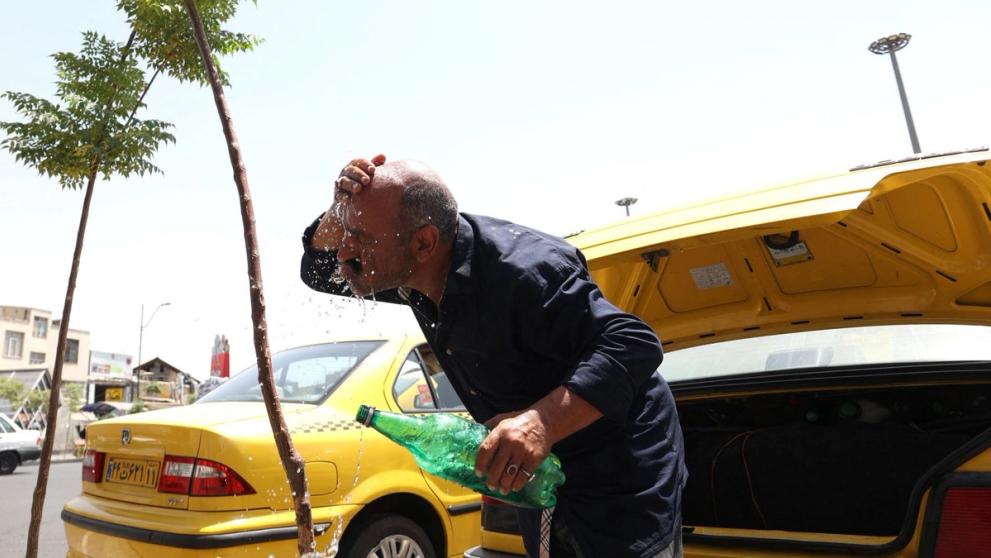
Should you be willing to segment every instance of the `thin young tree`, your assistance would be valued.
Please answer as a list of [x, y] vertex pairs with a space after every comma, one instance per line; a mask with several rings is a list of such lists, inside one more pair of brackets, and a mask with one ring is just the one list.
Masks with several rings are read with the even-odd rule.
[[[161, 172], [150, 160], [162, 143], [175, 142], [169, 122], [136, 119], [137, 112], [144, 107], [144, 98], [157, 76], [164, 71], [184, 81], [203, 81], [204, 72], [195, 73], [182, 39], [190, 34], [184, 17], [177, 20], [183, 24], [170, 30], [160, 27], [178, 19], [167, 17], [172, 9], [184, 16], [181, 5], [169, 5], [149, 0], [120, 0], [116, 6], [128, 15], [131, 31], [126, 43], [119, 43], [95, 32], [85, 32], [80, 53], [61, 52], [54, 55], [57, 76], [55, 102], [24, 93], [6, 92], [0, 97], [9, 100], [25, 120], [20, 122], [0, 122], [7, 136], [0, 144], [20, 162], [59, 182], [63, 189], [85, 190], [60, 326], [46, 420], [50, 432], [56, 423], [66, 341], [82, 250], [95, 184], [100, 175], [106, 180], [114, 176], [129, 177]], [[45, 435], [32, 506], [26, 557], [36, 558], [40, 528], [55, 436]], [[217, 0], [219, 7], [209, 10], [209, 26], [216, 38], [216, 53], [225, 54], [251, 49], [257, 42], [253, 37], [223, 31], [220, 26], [233, 15], [237, 0]], [[142, 59], [155, 71], [147, 78]]]
[[[225, 137], [235, 182], [239, 195], [246, 250], [254, 336], [254, 344], [258, 369], [258, 378], [278, 451], [288, 478], [293, 497], [298, 533], [297, 545], [300, 556], [315, 555], [316, 550], [310, 501], [303, 459], [294, 446], [286, 424], [273, 378], [267, 328], [260, 261], [253, 206], [246, 169], [223, 87], [224, 83], [211, 54], [211, 45], [204, 22], [195, 0], [184, 0], [185, 5], [203, 66], [206, 70]], [[207, 4], [201, 0], [200, 5]]]
[[161, 144], [175, 141], [169, 130], [171, 124], [162, 121], [137, 119], [134, 114], [143, 104], [143, 94], [148, 83], [132, 51], [134, 34], [122, 45], [94, 32], [85, 32], [80, 53], [62, 52], [53, 55], [57, 72], [56, 93], [59, 103], [22, 93], [8, 92], [3, 94], [27, 120], [23, 122], [0, 122], [8, 136], [0, 145], [10, 151], [18, 161], [35, 168], [43, 175], [57, 179], [63, 189], [85, 189], [58, 337], [47, 416], [48, 432], [44, 439], [32, 507], [26, 557], [37, 557], [38, 539], [54, 440], [53, 431], [57, 416], [65, 349], [79, 265], [94, 188], [98, 177], [143, 175], [160, 171], [151, 163], [151, 157]]

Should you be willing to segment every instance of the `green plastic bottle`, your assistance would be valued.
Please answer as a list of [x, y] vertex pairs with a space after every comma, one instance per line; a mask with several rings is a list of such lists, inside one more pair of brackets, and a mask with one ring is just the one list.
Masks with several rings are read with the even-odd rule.
[[533, 473], [532, 477], [520, 491], [503, 494], [488, 489], [485, 479], [475, 475], [475, 465], [478, 448], [489, 432], [485, 426], [452, 414], [440, 413], [424, 415], [406, 415], [381, 411], [366, 405], [361, 405], [356, 415], [357, 421], [376, 430], [412, 453], [418, 465], [425, 471], [491, 497], [524, 507], [537, 508], [553, 507], [556, 502], [556, 488], [566, 481], [558, 458], [551, 453]]

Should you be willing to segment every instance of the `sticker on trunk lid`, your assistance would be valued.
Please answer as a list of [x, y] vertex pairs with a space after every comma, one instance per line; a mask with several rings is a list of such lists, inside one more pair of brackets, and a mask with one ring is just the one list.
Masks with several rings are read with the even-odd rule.
[[689, 270], [695, 284], [698, 289], [709, 289], [723, 287], [732, 285], [733, 281], [728, 269], [724, 263], [721, 262], [716, 264], [692, 268]]
[[792, 246], [785, 248], [777, 248], [767, 245], [767, 248], [776, 266], [783, 266], [802, 262], [812, 260], [813, 256], [804, 241], [800, 241]]

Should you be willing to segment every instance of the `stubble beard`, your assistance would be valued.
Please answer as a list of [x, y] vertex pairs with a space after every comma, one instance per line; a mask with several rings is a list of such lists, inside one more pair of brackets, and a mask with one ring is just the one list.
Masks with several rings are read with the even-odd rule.
[[384, 291], [407, 286], [408, 281], [413, 274], [413, 263], [412, 258], [405, 258], [402, 263], [396, 265], [394, 269], [385, 271], [381, 270], [364, 271], [359, 275], [354, 276], [348, 283], [353, 294], [360, 297], [364, 297]]

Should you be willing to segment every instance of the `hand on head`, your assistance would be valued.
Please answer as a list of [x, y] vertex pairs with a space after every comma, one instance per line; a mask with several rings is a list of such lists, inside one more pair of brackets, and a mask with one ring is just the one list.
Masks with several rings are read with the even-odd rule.
[[366, 186], [370, 184], [375, 172], [375, 167], [383, 165], [386, 161], [386, 155], [378, 154], [370, 159], [358, 158], [352, 160], [343, 168], [334, 183], [334, 199], [329, 210], [325, 214], [312, 239], [312, 244], [315, 248], [323, 250], [335, 249], [339, 247], [342, 239], [343, 231], [340, 221], [342, 214], [341, 202], [351, 199], [351, 195], [358, 193]]
[[386, 156], [383, 154], [378, 154], [369, 160], [362, 158], [356, 158], [349, 162], [342, 170], [335, 182], [335, 200], [343, 196], [348, 197], [353, 194], [360, 193], [364, 186], [370, 184], [375, 172], [375, 168], [382, 165], [386, 162]]

